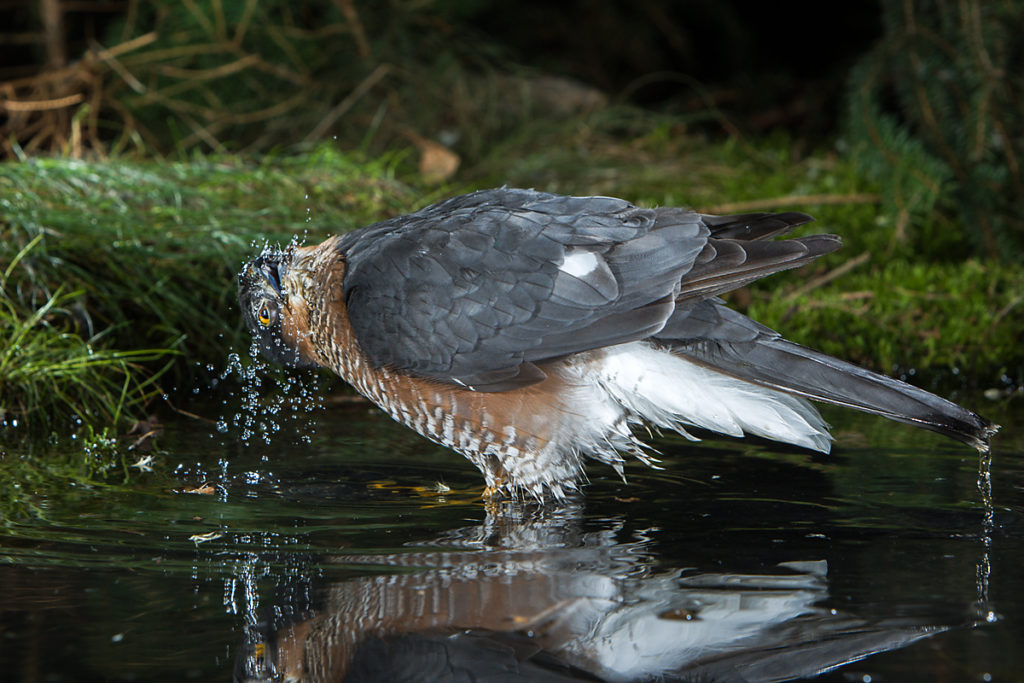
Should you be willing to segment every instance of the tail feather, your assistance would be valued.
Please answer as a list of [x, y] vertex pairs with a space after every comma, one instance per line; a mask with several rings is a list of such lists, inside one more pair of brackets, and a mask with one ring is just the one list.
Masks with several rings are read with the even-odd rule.
[[717, 215], [702, 214], [701, 219], [709, 227], [712, 237], [719, 239], [729, 239], [749, 241], [754, 240], [768, 240], [789, 233], [794, 227], [813, 221], [813, 217], [807, 214], [795, 212], [771, 213], [758, 212], [745, 214]]
[[746, 343], [708, 342], [697, 344], [672, 344], [673, 351], [689, 359], [728, 375], [773, 389], [827, 403], [849, 407], [941, 433], [970, 445], [981, 451], [988, 451], [990, 438], [1000, 428], [986, 419], [952, 402], [901, 381], [868, 370], [777, 337], [762, 337]]

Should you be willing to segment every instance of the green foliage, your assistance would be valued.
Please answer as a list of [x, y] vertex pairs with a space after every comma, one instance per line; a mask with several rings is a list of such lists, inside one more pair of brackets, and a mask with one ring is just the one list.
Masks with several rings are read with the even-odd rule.
[[267, 157], [260, 165], [229, 158], [195, 159], [191, 163], [140, 162], [91, 162], [39, 159], [25, 163], [0, 165], [0, 264], [5, 268], [0, 286], [0, 411], [10, 423], [46, 425], [41, 416], [75, 417], [99, 427], [114, 424], [158, 393], [154, 380], [172, 362], [161, 382], [177, 385], [186, 381], [201, 363], [222, 369], [229, 348], [248, 349], [248, 340], [237, 312], [235, 277], [240, 265], [267, 241], [312, 240], [413, 208], [410, 189], [391, 180], [392, 158], [364, 164], [324, 148], [300, 157]]
[[950, 372], [968, 378], [986, 377], [990, 383], [1006, 372], [1019, 384], [1024, 363], [1024, 352], [1016, 341], [1021, 333], [1019, 310], [1024, 303], [1024, 274], [1016, 266], [986, 266], [972, 259], [960, 264], [913, 262], [897, 258], [851, 272], [833, 283], [808, 292], [786, 291], [755, 295], [748, 312], [757, 319], [784, 332], [790, 338], [826, 352], [889, 373], [920, 371], [933, 377]]
[[16, 427], [31, 424], [36, 427], [47, 425], [52, 414], [76, 416], [80, 420], [118, 421], [126, 409], [130, 410], [157, 394], [156, 374], [144, 370], [141, 364], [156, 361], [172, 352], [170, 348], [121, 350], [98, 347], [104, 340], [99, 336], [84, 338], [75, 332], [74, 309], [80, 305], [81, 292], [64, 292], [60, 285], [35, 309], [9, 294], [9, 283], [18, 266], [41, 241], [38, 235], [16, 254], [0, 277], [0, 424]]
[[1024, 25], [1024, 1], [988, 2], [984, 0], [909, 0], [882, 4], [886, 37], [851, 74], [846, 127], [851, 148], [867, 175], [879, 180], [886, 212], [896, 217], [896, 241], [907, 250], [909, 231], [921, 233], [913, 241], [937, 257], [958, 257], [967, 246], [992, 258], [1019, 259], [1024, 253], [1024, 223], [1018, 210], [1024, 198], [1021, 164], [1024, 159], [1024, 114], [1019, 105], [1024, 93], [1024, 52], [1019, 49], [1020, 26]]

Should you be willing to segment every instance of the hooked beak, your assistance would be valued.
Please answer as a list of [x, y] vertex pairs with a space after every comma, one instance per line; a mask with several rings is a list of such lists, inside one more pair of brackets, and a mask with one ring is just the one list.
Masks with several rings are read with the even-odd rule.
[[278, 296], [282, 296], [281, 277], [282, 275], [280, 271], [281, 266], [277, 263], [269, 262], [264, 262], [258, 265], [260, 274], [271, 287], [276, 292]]
[[287, 271], [286, 256], [285, 252], [274, 251], [267, 252], [250, 262], [246, 270], [246, 279], [255, 284], [261, 280], [267, 284], [277, 296], [283, 298], [282, 279]]

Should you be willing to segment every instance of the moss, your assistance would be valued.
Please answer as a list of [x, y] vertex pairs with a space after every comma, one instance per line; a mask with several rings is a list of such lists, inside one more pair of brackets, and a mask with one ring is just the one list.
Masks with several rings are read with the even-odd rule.
[[957, 376], [988, 387], [1006, 374], [1019, 383], [1024, 353], [1015, 341], [1022, 333], [1019, 315], [1013, 314], [1023, 302], [1024, 274], [1019, 267], [979, 263], [976, 259], [960, 263], [912, 263], [902, 258], [866, 265], [835, 282], [804, 293], [757, 289], [749, 307], [749, 315], [783, 332], [793, 340], [882, 371], [896, 374], [924, 372], [933, 379]]

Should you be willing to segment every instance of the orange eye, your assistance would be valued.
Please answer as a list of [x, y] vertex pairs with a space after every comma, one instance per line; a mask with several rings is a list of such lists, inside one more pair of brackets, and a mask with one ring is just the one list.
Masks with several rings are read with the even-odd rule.
[[262, 306], [258, 312], [257, 317], [259, 324], [265, 327], [271, 325], [271, 319], [272, 313], [268, 306]]

